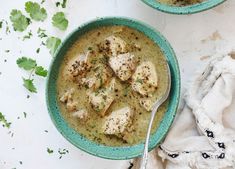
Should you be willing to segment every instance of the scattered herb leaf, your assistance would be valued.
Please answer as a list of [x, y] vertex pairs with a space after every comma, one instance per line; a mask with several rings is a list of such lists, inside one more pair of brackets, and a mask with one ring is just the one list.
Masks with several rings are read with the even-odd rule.
[[29, 1], [25, 3], [25, 9], [27, 13], [29, 13], [31, 18], [36, 21], [44, 21], [47, 17], [47, 13], [45, 9], [46, 8], [41, 8], [39, 4], [35, 2], [34, 2]]
[[2, 27], [3, 21], [0, 21], [0, 30]]
[[137, 79], [136, 82], [143, 84], [143, 80], [141, 79]]
[[20, 58], [18, 58], [17, 61], [17, 65], [21, 68], [25, 69], [26, 70], [31, 70], [35, 68], [37, 64], [36, 65], [36, 61], [30, 58], [22, 57]]
[[39, 27], [37, 31], [38, 37], [43, 38], [48, 36], [45, 34], [45, 32], [47, 30], [42, 29]]
[[44, 0], [42, 0], [41, 3], [42, 4], [46, 1]]
[[4, 127], [10, 128], [11, 123], [7, 121], [4, 115], [0, 112], [0, 122], [4, 123], [3, 124], [3, 128]]
[[6, 53], [9, 53], [11, 51], [9, 50], [5, 50]]
[[56, 2], [56, 7], [59, 7], [60, 6], [60, 2]]
[[53, 56], [55, 52], [59, 45], [60, 45], [61, 41], [59, 38], [55, 37], [49, 37], [46, 42], [46, 45], [48, 49], [50, 49], [51, 56], [52, 54]]
[[48, 148], [47, 149], [48, 154], [52, 154], [54, 151], [52, 149]]
[[27, 79], [23, 78], [23, 80], [24, 84], [23, 84], [25, 88], [29, 90], [30, 92], [37, 93], [36, 87], [35, 86], [33, 82], [33, 79]]
[[[24, 16], [20, 10], [13, 9], [11, 12], [10, 17], [10, 19], [13, 25], [15, 31], [23, 32], [23, 31], [27, 29], [27, 28], [30, 23], [30, 19], [28, 18], [25, 17], [27, 16]], [[6, 31], [7, 31], [8, 33], [9, 29], [8, 27]]]
[[26, 39], [30, 39], [32, 36], [33, 35], [31, 29], [29, 33], [28, 31], [28, 34], [24, 36], [23, 37], [23, 41]]
[[63, 149], [59, 149], [58, 152], [60, 155], [59, 159], [61, 159], [63, 155], [65, 155], [66, 154], [70, 152], [66, 149], [61, 150]]
[[25, 112], [23, 112], [24, 118], [28, 117], [27, 116], [27, 113]]
[[66, 8], [66, 6], [67, 0], [63, 0], [62, 5], [61, 3], [62, 8]]
[[68, 21], [65, 17], [65, 14], [62, 12], [57, 12], [52, 18], [52, 22], [53, 26], [54, 26], [63, 31], [67, 29], [68, 25]]
[[39, 53], [40, 52], [40, 48], [37, 48], [36, 53]]
[[46, 70], [41, 66], [37, 66], [35, 69], [35, 74], [39, 75], [40, 76], [46, 77], [47, 75], [47, 70]]

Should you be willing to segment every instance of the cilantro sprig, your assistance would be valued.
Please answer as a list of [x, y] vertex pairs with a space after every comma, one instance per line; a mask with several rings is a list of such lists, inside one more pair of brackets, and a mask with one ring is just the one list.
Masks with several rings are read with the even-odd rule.
[[25, 15], [24, 16], [20, 10], [13, 9], [11, 12], [10, 17], [10, 19], [12, 23], [14, 30], [17, 31], [22, 32], [27, 29], [27, 28], [30, 23], [31, 22], [29, 18], [28, 19]]
[[29, 1], [25, 3], [25, 9], [27, 13], [29, 13], [30, 16], [33, 20], [38, 21], [44, 21], [47, 17], [47, 13], [45, 9], [46, 8], [41, 8], [39, 4], [35, 2], [33, 2]]
[[31, 92], [36, 93], [37, 93], [37, 90], [34, 84], [34, 79], [32, 79], [32, 75], [33, 73], [39, 76], [46, 77], [47, 75], [47, 70], [42, 67], [37, 65], [36, 60], [34, 60], [30, 58], [24, 57], [20, 57], [22, 58], [18, 58], [16, 62], [18, 66], [19, 67], [27, 71], [31, 71], [30, 72], [29, 78], [23, 78], [23, 86]]
[[64, 13], [62, 12], [58, 12], [54, 14], [52, 18], [52, 22], [53, 26], [54, 26], [63, 31], [65, 31], [67, 29], [68, 25], [68, 20], [66, 18]]

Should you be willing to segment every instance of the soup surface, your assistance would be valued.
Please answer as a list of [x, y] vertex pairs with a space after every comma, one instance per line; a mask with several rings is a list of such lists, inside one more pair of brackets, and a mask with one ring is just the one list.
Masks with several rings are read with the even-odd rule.
[[165, 4], [177, 6], [184, 6], [193, 5], [194, 4], [203, 2], [205, 0], [156, 0], [158, 1]]
[[[137, 144], [145, 139], [148, 124], [150, 117], [151, 109], [153, 102], [163, 94], [168, 83], [166, 62], [163, 54], [159, 47], [150, 39], [140, 32], [128, 27], [122, 26], [107, 26], [92, 30], [86, 33], [77, 40], [68, 51], [61, 66], [57, 82], [58, 101], [61, 113], [70, 125], [72, 127], [83, 136], [98, 143], [111, 146], [121, 146]], [[163, 116], [167, 106], [167, 102], [159, 108], [151, 131], [155, 131]]]

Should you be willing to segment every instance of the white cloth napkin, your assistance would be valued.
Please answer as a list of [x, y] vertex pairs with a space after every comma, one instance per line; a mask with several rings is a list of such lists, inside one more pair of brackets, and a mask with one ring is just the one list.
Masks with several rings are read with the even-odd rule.
[[[235, 168], [235, 86], [235, 60], [231, 54], [229, 55], [225, 55], [218, 57], [210, 62], [203, 73], [193, 82], [191, 87], [188, 91], [184, 98], [185, 103], [182, 110], [178, 114], [173, 125], [164, 142], [158, 149], [151, 152], [149, 158], [147, 169], [226, 169]], [[133, 161], [133, 167], [128, 167], [134, 169], [139, 169], [140, 158]]]

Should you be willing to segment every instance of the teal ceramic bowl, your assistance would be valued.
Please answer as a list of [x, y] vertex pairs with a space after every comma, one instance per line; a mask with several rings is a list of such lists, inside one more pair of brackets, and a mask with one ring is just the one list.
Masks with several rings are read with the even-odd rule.
[[199, 3], [192, 5], [181, 7], [166, 5], [161, 3], [156, 0], [141, 0], [145, 3], [153, 8], [154, 8], [161, 11], [168, 13], [177, 14], [191, 14], [204, 11], [212, 8], [224, 2], [226, 0], [205, 0], [204, 2], [200, 3]]
[[46, 99], [49, 113], [52, 120], [54, 124], [58, 130], [67, 140], [80, 149], [86, 152], [96, 156], [104, 158], [117, 160], [134, 158], [141, 155], [143, 150], [143, 143], [138, 144], [133, 146], [117, 147], [112, 147], [98, 144], [92, 141], [87, 139], [82, 136], [72, 128], [69, 125], [65, 120], [61, 114], [57, 101], [57, 89], [56, 84], [60, 67], [63, 61], [64, 56], [73, 43], [77, 40], [84, 34], [88, 31], [95, 29], [102, 26], [117, 25], [122, 25], [130, 27], [140, 31], [153, 40], [161, 49], [164, 53], [169, 64], [171, 70], [172, 82], [172, 87], [171, 89], [168, 108], [158, 128], [150, 138], [150, 143], [149, 150], [151, 150], [159, 144], [163, 139], [166, 135], [174, 119], [177, 109], [179, 101], [180, 95], [180, 73], [177, 60], [173, 51], [170, 45], [164, 37], [158, 32], [149, 26], [136, 20], [124, 18], [113, 17], [109, 18], [103, 18], [92, 21], [83, 25], [84, 26], [79, 27], [67, 37], [57, 50], [49, 71], [47, 82], [46, 95]]

